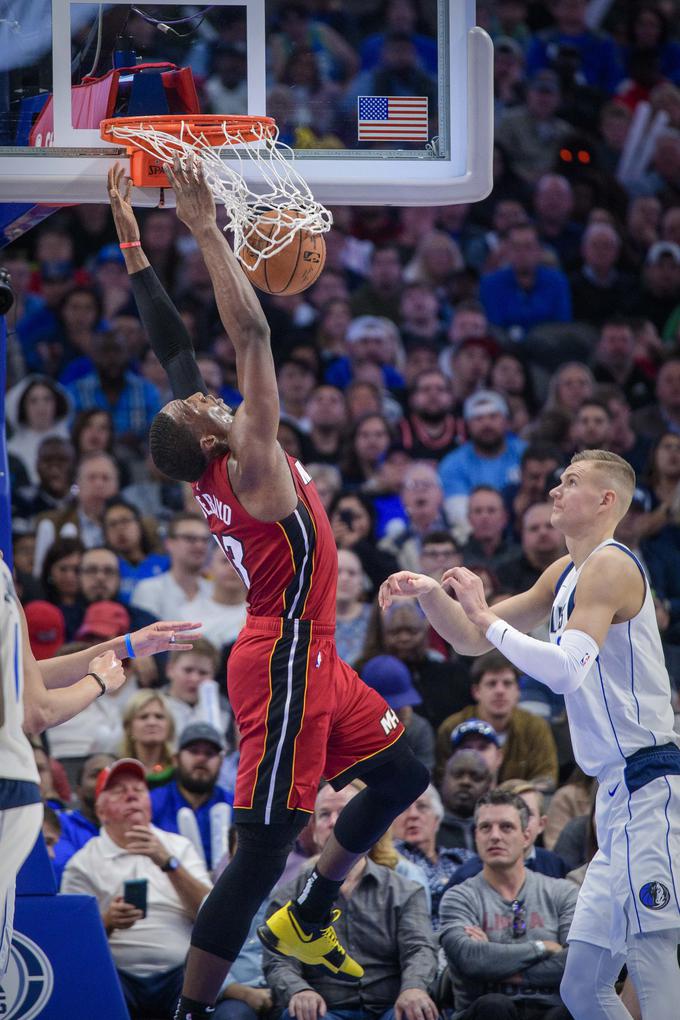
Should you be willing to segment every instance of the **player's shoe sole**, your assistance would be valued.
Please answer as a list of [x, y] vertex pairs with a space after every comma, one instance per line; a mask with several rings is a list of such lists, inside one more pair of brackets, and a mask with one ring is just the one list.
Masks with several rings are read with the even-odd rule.
[[[339, 942], [332, 923], [325, 927], [305, 929], [294, 913], [292, 901], [289, 901], [257, 929], [258, 939], [270, 950], [279, 955], [292, 957], [309, 966], [323, 968], [333, 974], [336, 979], [355, 985], [363, 975], [363, 968], [349, 956]], [[340, 916], [340, 910], [333, 910], [332, 922]]]

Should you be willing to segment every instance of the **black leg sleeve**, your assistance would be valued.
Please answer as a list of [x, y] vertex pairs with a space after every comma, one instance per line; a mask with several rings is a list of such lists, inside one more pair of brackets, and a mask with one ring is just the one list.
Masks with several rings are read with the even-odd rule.
[[364, 853], [372, 847], [388, 828], [394, 819], [421, 795], [430, 782], [428, 770], [415, 756], [403, 736], [399, 742], [399, 753], [383, 764], [358, 775], [368, 785], [345, 805], [338, 818], [334, 830], [334, 835], [343, 848], [352, 853]]
[[177, 398], [185, 398], [196, 392], [208, 392], [197, 365], [193, 348], [188, 332], [180, 316], [151, 266], [130, 275], [132, 289], [142, 322], [150, 340], [151, 346], [168, 375], [173, 395]]
[[302, 813], [290, 823], [266, 825], [262, 824], [237, 824], [238, 842], [236, 852], [202, 906], [195, 923], [191, 939], [191, 945], [226, 960], [234, 962], [246, 940], [254, 916], [282, 874], [294, 840], [309, 819], [308, 815]]

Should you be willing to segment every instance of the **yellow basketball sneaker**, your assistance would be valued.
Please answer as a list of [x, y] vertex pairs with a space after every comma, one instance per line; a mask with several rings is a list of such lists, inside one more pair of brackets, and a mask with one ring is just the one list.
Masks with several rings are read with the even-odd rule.
[[293, 901], [289, 901], [256, 930], [261, 942], [272, 951], [281, 955], [293, 957], [310, 966], [324, 967], [338, 979], [350, 983], [357, 983], [364, 974], [363, 968], [349, 956], [339, 942], [332, 924], [340, 917], [341, 910], [332, 910], [331, 921], [326, 927], [306, 925], [295, 915]]

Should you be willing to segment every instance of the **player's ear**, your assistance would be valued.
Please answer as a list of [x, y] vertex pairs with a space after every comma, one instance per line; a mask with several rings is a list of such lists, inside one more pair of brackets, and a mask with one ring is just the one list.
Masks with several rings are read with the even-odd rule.
[[602, 505], [610, 509], [614, 504], [616, 500], [616, 494], [614, 490], [605, 490], [602, 497]]
[[199, 442], [202, 452], [209, 454], [212, 452], [218, 440], [214, 434], [205, 434], [200, 436]]

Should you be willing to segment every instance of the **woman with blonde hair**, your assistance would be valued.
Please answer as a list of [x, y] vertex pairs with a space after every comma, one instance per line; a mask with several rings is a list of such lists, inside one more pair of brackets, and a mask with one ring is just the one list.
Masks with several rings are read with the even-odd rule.
[[169, 781], [174, 771], [173, 752], [175, 733], [174, 719], [163, 695], [155, 689], [144, 689], [137, 692], [127, 704], [123, 716], [123, 724], [124, 736], [121, 745], [121, 757], [135, 758], [142, 762], [147, 772], [146, 780], [150, 787], [160, 786]]

